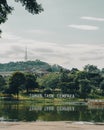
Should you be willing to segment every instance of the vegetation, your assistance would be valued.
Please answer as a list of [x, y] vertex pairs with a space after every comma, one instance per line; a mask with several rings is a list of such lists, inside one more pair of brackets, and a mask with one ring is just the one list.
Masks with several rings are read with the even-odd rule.
[[[39, 14], [42, 10], [43, 12], [43, 9], [40, 3], [39, 5], [36, 0], [14, 0], [15, 2], [19, 2], [23, 5], [21, 6], [24, 6], [27, 11], [32, 14]], [[8, 1], [10, 0], [0, 0], [0, 24], [5, 22], [8, 18], [8, 14], [11, 14], [14, 9], [13, 7], [8, 4]], [[1, 34], [1, 29], [0, 32]]]
[[35, 76], [31, 74], [26, 74], [25, 77], [25, 88], [28, 94], [29, 92], [29, 90], [35, 90], [33, 89], [38, 88], [38, 83], [36, 81], [36, 76]]
[[25, 82], [25, 77], [23, 73], [19, 72], [14, 72], [16, 73], [12, 73], [14, 74], [10, 77], [9, 82], [9, 93], [12, 94], [17, 94], [17, 98], [19, 94], [19, 92], [22, 88], [22, 84], [23, 86]]
[[[52, 72], [39, 76], [36, 75], [30, 72], [14, 72], [8, 76], [0, 76], [0, 92], [1, 96], [9, 95], [9, 102], [8, 101], [8, 100], [4, 98], [6, 101], [1, 101], [0, 110], [1, 117], [6, 120], [28, 121], [33, 121], [41, 119], [42, 120], [47, 120], [47, 121], [51, 120], [53, 121], [54, 119], [58, 121], [61, 119], [62, 120], [69, 120], [88, 121], [103, 122], [104, 112], [102, 105], [100, 106], [100, 110], [97, 105], [95, 108], [92, 105], [88, 107], [85, 102], [83, 106], [83, 99], [86, 100], [86, 98], [97, 98], [95, 97], [103, 98], [104, 94], [104, 71], [97, 68], [95, 69], [90, 69], [95, 67], [96, 66], [88, 65], [87, 66], [86, 66], [88, 69], [79, 70], [75, 68], [74, 68], [69, 71], [60, 69], [60, 71], [58, 72]], [[74, 98], [63, 98], [59, 95], [74, 95], [76, 97]], [[18, 103], [17, 99], [15, 102], [15, 97], [21, 99]], [[11, 97], [10, 96], [12, 96], [14, 100], [14, 101], [10, 102]], [[57, 95], [59, 96], [53, 97], [51, 96], [53, 95]], [[80, 102], [80, 107], [78, 102]], [[40, 96], [38, 99], [39, 94]]]
[[[79, 98], [83, 99], [90, 98], [94, 98], [98, 97], [103, 98], [104, 94], [104, 71], [97, 68], [96, 66], [92, 65], [86, 65], [83, 70], [79, 70], [75, 68], [74, 68], [70, 70], [63, 69], [61, 68], [59, 72], [49, 71], [49, 73], [45, 73], [42, 75], [38, 75], [34, 73], [28, 72], [14, 72], [9, 76], [6, 77], [5, 75], [4, 78], [1, 74], [0, 79], [0, 92], [3, 94], [8, 94], [13, 95], [11, 94], [17, 95], [18, 98], [19, 93], [27, 95], [32, 94], [42, 94], [43, 96], [47, 94], [49, 95], [48, 98], [53, 98], [52, 95], [54, 95], [54, 97], [59, 94], [74, 95], [75, 98]], [[39, 63], [43, 65], [45, 63], [43, 62], [39, 62]], [[69, 98], [68, 96], [67, 98]]]
[[0, 91], [2, 92], [6, 83], [6, 82], [3, 76], [1, 74], [0, 77]]
[[20, 70], [18, 71], [26, 71], [26, 70], [30, 72], [33, 72], [37, 73], [41, 71], [54, 72], [59, 72], [61, 68], [62, 69], [65, 69], [58, 65], [52, 65], [52, 66], [45, 62], [38, 60], [34, 60], [36, 61], [32, 61], [22, 62], [23, 61], [17, 62], [12, 62], [1, 64], [0, 65], [0, 72], [5, 72], [16, 71]]

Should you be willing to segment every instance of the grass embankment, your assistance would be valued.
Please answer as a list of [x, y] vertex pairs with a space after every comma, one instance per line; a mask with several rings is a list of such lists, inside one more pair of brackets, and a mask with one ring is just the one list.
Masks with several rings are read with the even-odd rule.
[[67, 104], [65, 105], [70, 104], [73, 102], [83, 102], [83, 99], [73, 98], [59, 98], [55, 97], [51, 98], [47, 97], [32, 97], [25, 94], [19, 94], [18, 98], [16, 95], [7, 95], [1, 94], [0, 96], [2, 100], [11, 101], [17, 101], [26, 103], [30, 102], [35, 103], [49, 105], [53, 104], [56, 105], [64, 105]]
[[[48, 105], [46, 104], [52, 105], [50, 104], [59, 105], [63, 105], [67, 104], [65, 105], [75, 104], [79, 103], [79, 104], [83, 103], [82, 104], [86, 101], [84, 99], [76, 98], [61, 98], [55, 97], [51, 98], [47, 97], [33, 97], [26, 94], [19, 94], [18, 97], [15, 95], [8, 95], [0, 94], [0, 98], [1, 100], [12, 101], [17, 101], [26, 103], [30, 102], [34, 103], [38, 103]], [[104, 97], [99, 97], [101, 98], [96, 98], [96, 100], [104, 100]]]

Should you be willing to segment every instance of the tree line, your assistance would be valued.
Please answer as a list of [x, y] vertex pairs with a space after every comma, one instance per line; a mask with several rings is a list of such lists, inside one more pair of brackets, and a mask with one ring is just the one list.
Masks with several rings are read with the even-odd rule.
[[55, 64], [53, 65], [48, 64], [47, 62], [41, 61], [37, 59], [33, 61], [25, 61], [27, 62], [22, 61], [14, 62], [4, 63], [0, 63], [0, 72], [5, 72], [16, 71], [20, 70], [18, 71], [23, 71], [28, 70], [33, 72], [34, 71], [38, 71], [43, 70], [49, 72], [59, 72], [61, 68], [62, 69], [65, 69], [60, 66]]
[[39, 78], [36, 74], [21, 72], [15, 72], [11, 75], [6, 77], [1, 75], [0, 76], [0, 93], [5, 94], [13, 95], [17, 95], [17, 98], [20, 93], [23, 94], [35, 93], [48, 94], [60, 94], [58, 93], [65, 94], [75, 94], [73, 95], [77, 98], [84, 98], [82, 99], [90, 98], [94, 98], [103, 97], [104, 95], [104, 69], [100, 69], [93, 65], [86, 65], [83, 70], [78, 70], [77, 68], [73, 68], [70, 70], [66, 70], [60, 69], [60, 72], [50, 72], [47, 74], [42, 75], [41, 78], [39, 75]]

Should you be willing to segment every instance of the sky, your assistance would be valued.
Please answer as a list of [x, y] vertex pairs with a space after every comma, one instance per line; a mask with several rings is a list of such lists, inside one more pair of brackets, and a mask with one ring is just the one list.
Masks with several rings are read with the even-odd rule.
[[98, 66], [98, 68], [104, 68], [104, 6], [104, 0], [37, 0], [37, 2], [42, 4], [44, 11], [38, 15], [33, 15], [29, 13], [22, 7], [20, 3], [18, 3], [8, 0], [8, 3], [16, 9], [8, 16], [8, 20], [4, 24], [0, 25], [0, 27], [3, 31], [2, 36], [0, 39], [0, 63], [5, 63], [13, 61], [25, 61], [24, 56], [25, 58], [25, 48], [27, 47], [28, 56], [28, 60], [34, 60], [38, 59], [49, 63], [50, 64], [58, 64], [64, 67], [69, 69], [74, 68], [82, 69], [85, 65], [89, 64]]

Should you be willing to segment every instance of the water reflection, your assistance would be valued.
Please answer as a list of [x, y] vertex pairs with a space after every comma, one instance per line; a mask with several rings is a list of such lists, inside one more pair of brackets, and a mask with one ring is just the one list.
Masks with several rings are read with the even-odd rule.
[[81, 121], [98, 122], [104, 122], [104, 107], [97, 107], [97, 108], [93, 106], [79, 105], [54, 105], [44, 105], [36, 104], [32, 102], [27, 103], [11, 102], [6, 102], [2, 101], [4, 102], [0, 102], [0, 120], [3, 121], [3, 120], [8, 121], [35, 121], [39, 120], [46, 121]]

